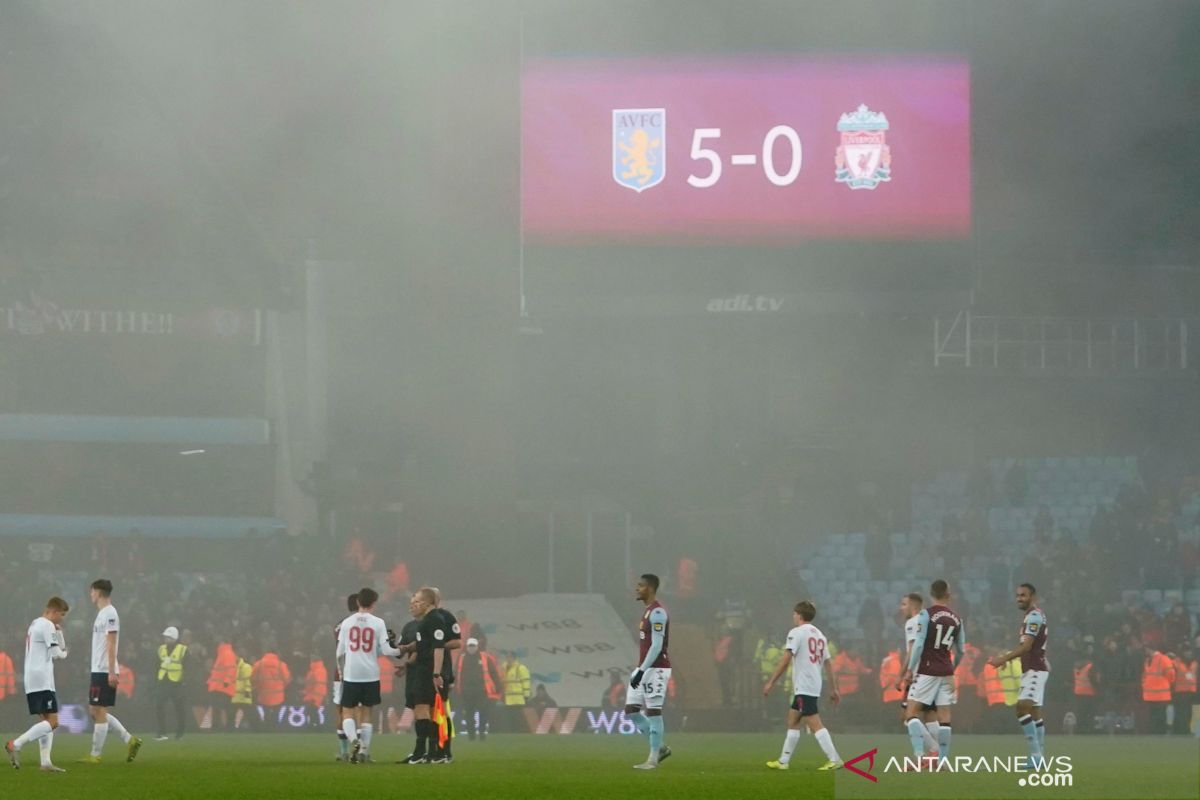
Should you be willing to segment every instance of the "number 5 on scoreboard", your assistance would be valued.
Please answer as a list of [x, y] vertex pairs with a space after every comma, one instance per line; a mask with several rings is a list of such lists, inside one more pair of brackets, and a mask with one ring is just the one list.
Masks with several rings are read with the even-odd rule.
[[720, 157], [714, 150], [702, 147], [704, 139], [711, 138], [719, 138], [721, 134], [721, 128], [699, 128], [694, 130], [691, 152], [692, 160], [708, 160], [712, 167], [708, 176], [702, 178], [695, 175], [688, 175], [687, 182], [692, 186], [698, 188], [707, 188], [715, 185], [721, 176], [722, 168]]

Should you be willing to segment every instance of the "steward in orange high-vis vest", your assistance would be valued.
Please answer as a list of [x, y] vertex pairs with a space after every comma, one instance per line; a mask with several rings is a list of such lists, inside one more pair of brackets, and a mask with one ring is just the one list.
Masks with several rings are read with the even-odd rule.
[[884, 703], [893, 703], [903, 699], [903, 693], [896, 686], [902, 675], [899, 655], [897, 651], [891, 651], [883, 660], [880, 667], [879, 680], [882, 691], [882, 698]]
[[226, 642], [218, 645], [217, 652], [207, 683], [207, 692], [221, 694], [231, 698], [236, 691], [236, 668], [237, 658], [231, 644]]
[[988, 706], [1004, 705], [1006, 701], [1005, 693], [998, 669], [987, 663], [982, 672], [982, 679], [978, 685], [977, 694], [986, 699]]
[[287, 685], [291, 682], [291, 674], [286, 664], [279, 659], [278, 655], [273, 652], [267, 652], [253, 665], [252, 678], [255, 690], [255, 696], [258, 704], [268, 708], [277, 708], [283, 704]]
[[976, 686], [980, 679], [977, 669], [977, 664], [982, 652], [979, 648], [968, 642], [964, 646], [962, 657], [955, 668], [955, 679], [956, 687]]
[[306, 675], [302, 695], [303, 703], [313, 709], [315, 717], [315, 711], [323, 706], [328, 693], [328, 673], [325, 663], [318, 657], [312, 657]]
[[1144, 648], [1144, 656], [1141, 682], [1142, 698], [1148, 712], [1148, 732], [1155, 734], [1166, 734], [1166, 709], [1171, 700], [1171, 693], [1175, 678], [1174, 664], [1168, 656], [1147, 645]]
[[1073, 699], [1077, 730], [1081, 733], [1087, 733], [1095, 730], [1096, 710], [1096, 687], [1093, 682], [1094, 674], [1094, 663], [1086, 657], [1076, 661], [1073, 671]]
[[16, 687], [14, 665], [10, 657], [4, 652], [0, 650], [0, 702], [16, 693]]
[[213, 709], [212, 726], [213, 730], [229, 730], [232, 722], [230, 713], [232, 701], [237, 685], [237, 657], [230, 642], [219, 643], [207, 682], [209, 701]]
[[1093, 663], [1089, 661], [1083, 662], [1074, 669], [1074, 685], [1073, 692], [1076, 697], [1090, 697], [1095, 696], [1096, 692], [1092, 680]]
[[1197, 674], [1198, 662], [1191, 647], [1184, 647], [1180, 656], [1174, 660], [1175, 677], [1172, 700], [1174, 708], [1174, 723], [1173, 732], [1185, 735], [1191, 732], [1193, 707], [1197, 699]]
[[377, 661], [379, 666], [380, 676], [380, 693], [385, 697], [391, 694], [394, 688], [394, 678], [395, 664], [390, 657], [382, 656], [378, 656]]
[[119, 673], [121, 677], [118, 687], [118, 693], [128, 699], [132, 699], [134, 695], [136, 682], [136, 677], [134, 672], [131, 668], [124, 664], [119, 664]]
[[845, 698], [858, 692], [860, 688], [859, 676], [868, 674], [872, 671], [865, 666], [857, 654], [853, 654], [845, 649], [833, 659], [833, 671], [837, 681], [839, 693]]

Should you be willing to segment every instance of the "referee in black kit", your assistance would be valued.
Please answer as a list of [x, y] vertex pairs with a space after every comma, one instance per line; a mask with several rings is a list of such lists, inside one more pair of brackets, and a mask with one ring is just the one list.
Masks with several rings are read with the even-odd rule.
[[[441, 697], [444, 706], [448, 701], [450, 689], [455, 680], [452, 651], [459, 649], [463, 646], [460, 626], [455, 616], [449, 611], [442, 607], [442, 598], [439, 588], [429, 587], [434, 606], [427, 615], [433, 618], [431, 629], [435, 638], [434, 667], [434, 685]], [[451, 748], [453, 733], [453, 723], [447, 713], [446, 721], [448, 736], [445, 747], [438, 746], [436, 732], [432, 741], [434, 756], [433, 763], [453, 763]], [[437, 663], [440, 659], [440, 670]]]
[[451, 651], [461, 647], [461, 629], [453, 614], [438, 607], [441, 593], [435, 588], [423, 587], [414, 594], [410, 603], [410, 611], [415, 619], [405, 625], [401, 635], [400, 649], [409, 656], [406, 668], [406, 705], [414, 711], [417, 742], [412, 754], [400, 762], [408, 764], [452, 763], [449, 741], [444, 749], [438, 745], [438, 724], [430, 717], [438, 694], [445, 703], [454, 678]]

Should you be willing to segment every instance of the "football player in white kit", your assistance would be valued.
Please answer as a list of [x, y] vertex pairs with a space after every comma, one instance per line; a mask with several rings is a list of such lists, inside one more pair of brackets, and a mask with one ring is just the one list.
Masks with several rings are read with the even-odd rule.
[[94, 723], [92, 745], [90, 755], [80, 760], [80, 763], [99, 764], [102, 750], [109, 730], [114, 731], [127, 746], [126, 761], [133, 762], [143, 743], [142, 739], [131, 734], [109, 710], [115, 705], [119, 680], [118, 649], [120, 624], [117, 612], [111, 601], [113, 586], [108, 579], [97, 579], [90, 585], [90, 596], [98, 611], [93, 627], [91, 668], [89, 698], [89, 710]]
[[768, 696], [775, 683], [791, 664], [794, 698], [788, 713], [788, 729], [780, 759], [766, 763], [768, 768], [787, 771], [794, 750], [800, 738], [802, 724], [806, 725], [827, 757], [827, 761], [819, 770], [839, 769], [843, 763], [834, 746], [830, 735], [821, 722], [817, 706], [824, 678], [829, 681], [831, 702], [836, 706], [840, 699], [831, 666], [827, 640], [823, 633], [812, 624], [816, 611], [815, 604], [806, 600], [797, 604], [793, 611], [794, 628], [789, 632], [785, 646], [785, 652], [775, 670], [763, 687], [763, 697]]
[[52, 662], [68, 655], [60, 626], [70, 607], [61, 597], [51, 597], [43, 614], [32, 622], [27, 632], [24, 672], [24, 681], [29, 713], [42, 719], [17, 739], [6, 742], [4, 748], [14, 769], [20, 769], [19, 750], [32, 740], [39, 743], [41, 771], [54, 773], [66, 772], [50, 762], [54, 731], [58, 726], [58, 713], [59, 709]]
[[397, 656], [401, 652], [388, 642], [389, 634], [384, 621], [372, 613], [379, 594], [371, 588], [364, 588], [357, 593], [358, 612], [349, 616], [341, 623], [336, 654], [338, 667], [343, 680], [340, 707], [344, 709], [342, 725], [352, 749], [350, 763], [368, 763], [373, 727], [370, 721], [371, 709], [381, 704], [379, 656]]

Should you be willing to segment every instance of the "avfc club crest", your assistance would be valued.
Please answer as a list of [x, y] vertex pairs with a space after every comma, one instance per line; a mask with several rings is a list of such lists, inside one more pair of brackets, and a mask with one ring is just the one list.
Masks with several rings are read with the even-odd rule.
[[666, 135], [665, 108], [642, 108], [638, 109], [613, 109], [613, 177], [618, 184], [639, 193], [661, 183], [665, 177], [666, 161]]
[[890, 167], [891, 163], [890, 149], [886, 143], [886, 132], [890, 126], [886, 116], [879, 112], [871, 112], [864, 103], [855, 112], [842, 114], [837, 125], [841, 138], [841, 143], [836, 152], [836, 182], [845, 183], [852, 189], [874, 189], [881, 183], [891, 181]]

